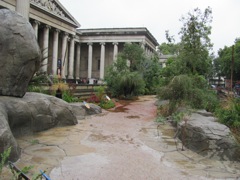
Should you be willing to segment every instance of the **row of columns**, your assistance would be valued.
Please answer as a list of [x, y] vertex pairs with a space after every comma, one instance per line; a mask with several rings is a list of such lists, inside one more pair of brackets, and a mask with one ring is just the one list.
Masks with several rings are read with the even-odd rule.
[[[62, 61], [62, 69], [61, 74], [62, 78], [66, 78], [66, 72], [68, 72], [68, 79], [73, 79], [74, 77], [74, 70], [75, 72], [75, 77], [76, 79], [80, 79], [80, 73], [81, 49], [81, 45], [80, 43], [76, 43], [76, 58], [74, 58], [75, 42], [74, 40], [75, 36], [71, 35], [71, 37], [68, 33], [64, 32], [62, 34], [62, 40], [61, 49], [62, 51], [60, 57]], [[53, 37], [52, 60], [52, 64], [51, 71], [53, 75], [58, 75], [57, 68], [58, 57], [59, 53], [58, 53], [59, 36], [60, 30], [58, 29], [54, 29]], [[43, 54], [44, 58], [43, 65], [41, 71], [43, 72], [47, 72], [48, 57], [49, 33], [51, 27], [47, 25], [44, 26], [43, 35]], [[88, 47], [88, 69], [87, 78], [91, 79], [92, 77], [93, 55], [93, 44], [94, 43], [91, 42], [87, 43]], [[100, 79], [104, 79], [105, 60], [105, 44], [106, 43], [102, 42], [100, 44], [101, 48], [100, 53], [100, 72], [99, 77]], [[118, 51], [118, 42], [113, 42], [113, 61], [115, 61], [117, 57]], [[37, 38], [38, 34], [38, 27], [40, 23], [37, 21], [33, 21], [33, 28]], [[144, 48], [147, 53], [147, 54], [151, 54], [151, 50], [150, 49], [146, 49], [146, 47], [144, 43], [141, 44], [142, 48]], [[68, 40], [70, 40], [69, 51], [69, 55], [67, 54]], [[76, 59], [75, 66], [75, 70], [74, 67], [74, 59]]]
[[[62, 40], [61, 49], [62, 51], [60, 57], [62, 60], [62, 70], [61, 75], [64, 79], [66, 75], [66, 71], [68, 71], [68, 79], [73, 79], [74, 77], [74, 69], [75, 71], [75, 75], [76, 79], [80, 79], [80, 67], [81, 45], [80, 43], [76, 43], [76, 57], [75, 70], [74, 67], [74, 55], [75, 45], [74, 36], [69, 36], [69, 34], [63, 31], [62, 36]], [[49, 34], [51, 27], [47, 25], [45, 25], [43, 31], [43, 66], [41, 67], [41, 71], [43, 72], [47, 72], [48, 68], [47, 63], [48, 65], [49, 58], [48, 60], [49, 52], [48, 54], [49, 44]], [[51, 71], [53, 75], [57, 75], [57, 68], [59, 45], [59, 38], [60, 30], [58, 29], [54, 29], [53, 37], [52, 58], [52, 64]], [[101, 43], [100, 44], [101, 48], [100, 53], [100, 79], [104, 79], [105, 59], [105, 43], [103, 42]], [[88, 45], [88, 78], [92, 78], [93, 52], [93, 43], [89, 42], [91, 43], [87, 43]], [[113, 59], [115, 62], [118, 52], [118, 43], [114, 41], [113, 46]], [[39, 22], [35, 20], [32, 24], [36, 37], [38, 37], [38, 31], [40, 23]], [[70, 40], [69, 51], [69, 55], [67, 55], [68, 40]], [[68, 58], [69, 62], [67, 64], [67, 60]], [[69, 65], [68, 67], [66, 66]]]
[[[98, 78], [103, 79], [104, 79], [104, 74], [105, 70], [104, 72], [105, 66], [105, 44], [106, 43], [102, 42], [99, 44], [101, 45], [100, 56], [100, 77]], [[88, 78], [92, 78], [92, 65], [93, 49], [93, 43], [88, 43]], [[117, 57], [118, 51], [118, 44], [117, 42], [113, 42], [114, 47], [113, 50], [113, 61], [115, 61]]]

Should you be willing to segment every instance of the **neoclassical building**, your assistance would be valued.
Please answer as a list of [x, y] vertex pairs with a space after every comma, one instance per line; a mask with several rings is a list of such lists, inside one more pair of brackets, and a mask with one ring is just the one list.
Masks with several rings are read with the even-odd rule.
[[104, 79], [104, 75], [106, 67], [113, 63], [118, 53], [122, 51], [125, 43], [138, 43], [145, 49], [146, 53], [150, 56], [156, 51], [157, 41], [147, 28], [142, 27], [140, 28], [109, 28], [87, 29], [81, 29], [80, 25], [77, 21], [58, 0], [0, 0], [0, 8], [7, 8], [11, 10], [16, 11], [29, 20], [35, 32], [36, 37], [43, 54], [43, 62], [44, 66], [42, 66], [41, 71], [54, 75], [61, 73], [62, 78], [78, 80], [81, 79]]

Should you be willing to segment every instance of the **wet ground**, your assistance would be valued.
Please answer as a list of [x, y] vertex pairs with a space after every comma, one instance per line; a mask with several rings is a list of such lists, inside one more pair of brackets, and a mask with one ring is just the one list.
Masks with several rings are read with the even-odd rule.
[[[78, 180], [82, 179], [87, 180], [147, 180], [161, 180], [198, 179], [240, 179], [240, 163], [223, 161], [225, 162], [210, 160], [185, 149], [183, 151], [181, 143], [173, 138], [175, 133], [173, 128], [167, 124], [159, 124], [154, 121], [156, 117], [156, 107], [154, 104], [156, 100], [154, 96], [144, 96], [135, 101], [119, 102], [117, 107], [109, 111], [103, 111], [103, 114], [88, 117], [84, 120], [79, 121], [79, 124], [75, 126], [61, 127], [56, 128], [30, 136], [19, 138], [18, 141], [22, 149], [22, 154], [21, 159], [15, 164], [20, 168], [31, 164], [35, 167], [30, 171], [29, 176], [39, 172], [40, 169], [45, 171], [50, 176], [52, 180]], [[3, 180], [8, 178], [5, 172]]]

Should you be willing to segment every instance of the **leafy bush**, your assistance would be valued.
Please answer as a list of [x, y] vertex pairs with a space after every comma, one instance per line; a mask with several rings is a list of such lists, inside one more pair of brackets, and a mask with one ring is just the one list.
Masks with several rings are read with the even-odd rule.
[[238, 128], [240, 128], [240, 99], [229, 99], [223, 104], [225, 105], [217, 109], [216, 113], [215, 113], [218, 118], [220, 121], [228, 126]]
[[169, 114], [171, 114], [176, 110], [178, 106], [182, 105], [186, 106], [190, 106], [191, 108], [202, 109], [206, 109], [206, 110], [214, 112], [219, 103], [216, 94], [215, 94], [207, 88], [207, 81], [201, 76], [196, 76], [181, 75], [177, 76], [174, 76], [168, 85], [159, 88], [158, 95], [159, 99], [169, 100]]
[[1, 159], [0, 164], [0, 176], [2, 172], [2, 170], [3, 168], [10, 155], [11, 151], [11, 147], [7, 148], [9, 149], [4, 150], [4, 151], [0, 156], [0, 161]]
[[29, 85], [27, 91], [30, 92], [34, 92], [43, 93], [46, 91], [42, 88], [44, 87], [33, 85]]
[[78, 102], [78, 98], [73, 96], [69, 91], [63, 91], [62, 98], [63, 100], [69, 103], [74, 102]]
[[112, 75], [110, 70], [108, 73], [108, 77], [106, 77], [106, 79], [108, 86], [108, 90], [111, 92], [112, 96], [116, 96], [117, 97], [122, 96], [126, 97], [137, 96], [144, 93], [145, 84], [143, 79], [141, 75], [137, 72], [123, 71], [125, 72], [116, 73], [112, 73]]
[[95, 93], [96, 91], [95, 95], [97, 96], [98, 100], [102, 100], [104, 95], [105, 95], [105, 91], [106, 87], [104, 86], [97, 86], [95, 87], [94, 88]]
[[101, 101], [99, 105], [101, 108], [105, 109], [109, 109], [115, 107], [115, 103], [111, 100], [107, 101], [109, 100], [105, 101]]

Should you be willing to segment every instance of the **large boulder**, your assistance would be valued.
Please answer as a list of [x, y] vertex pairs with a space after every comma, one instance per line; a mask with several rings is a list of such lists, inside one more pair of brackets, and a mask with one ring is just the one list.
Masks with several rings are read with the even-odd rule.
[[179, 124], [178, 129], [178, 136], [186, 147], [202, 155], [213, 159], [222, 160], [240, 161], [240, 145], [234, 137], [229, 128], [226, 126], [217, 122], [217, 120], [212, 114], [205, 111], [198, 111], [191, 114], [189, 118]]
[[66, 102], [60, 99], [53, 96], [46, 95], [38, 93], [28, 93], [22, 98], [10, 97], [4, 96], [0, 96], [0, 153], [7, 149], [8, 147], [12, 147], [10, 160], [16, 160], [19, 158], [20, 152], [18, 144], [16, 142], [15, 138], [24, 135], [31, 134], [35, 132], [46, 130], [55, 126], [74, 125], [78, 123], [76, 117], [73, 112], [71, 106]]
[[27, 86], [35, 72], [37, 71], [40, 65], [40, 49], [37, 42], [33, 29], [30, 23], [18, 13], [5, 9], [0, 9], [0, 70], [0, 95], [9, 96], [23, 97], [27, 90]]

